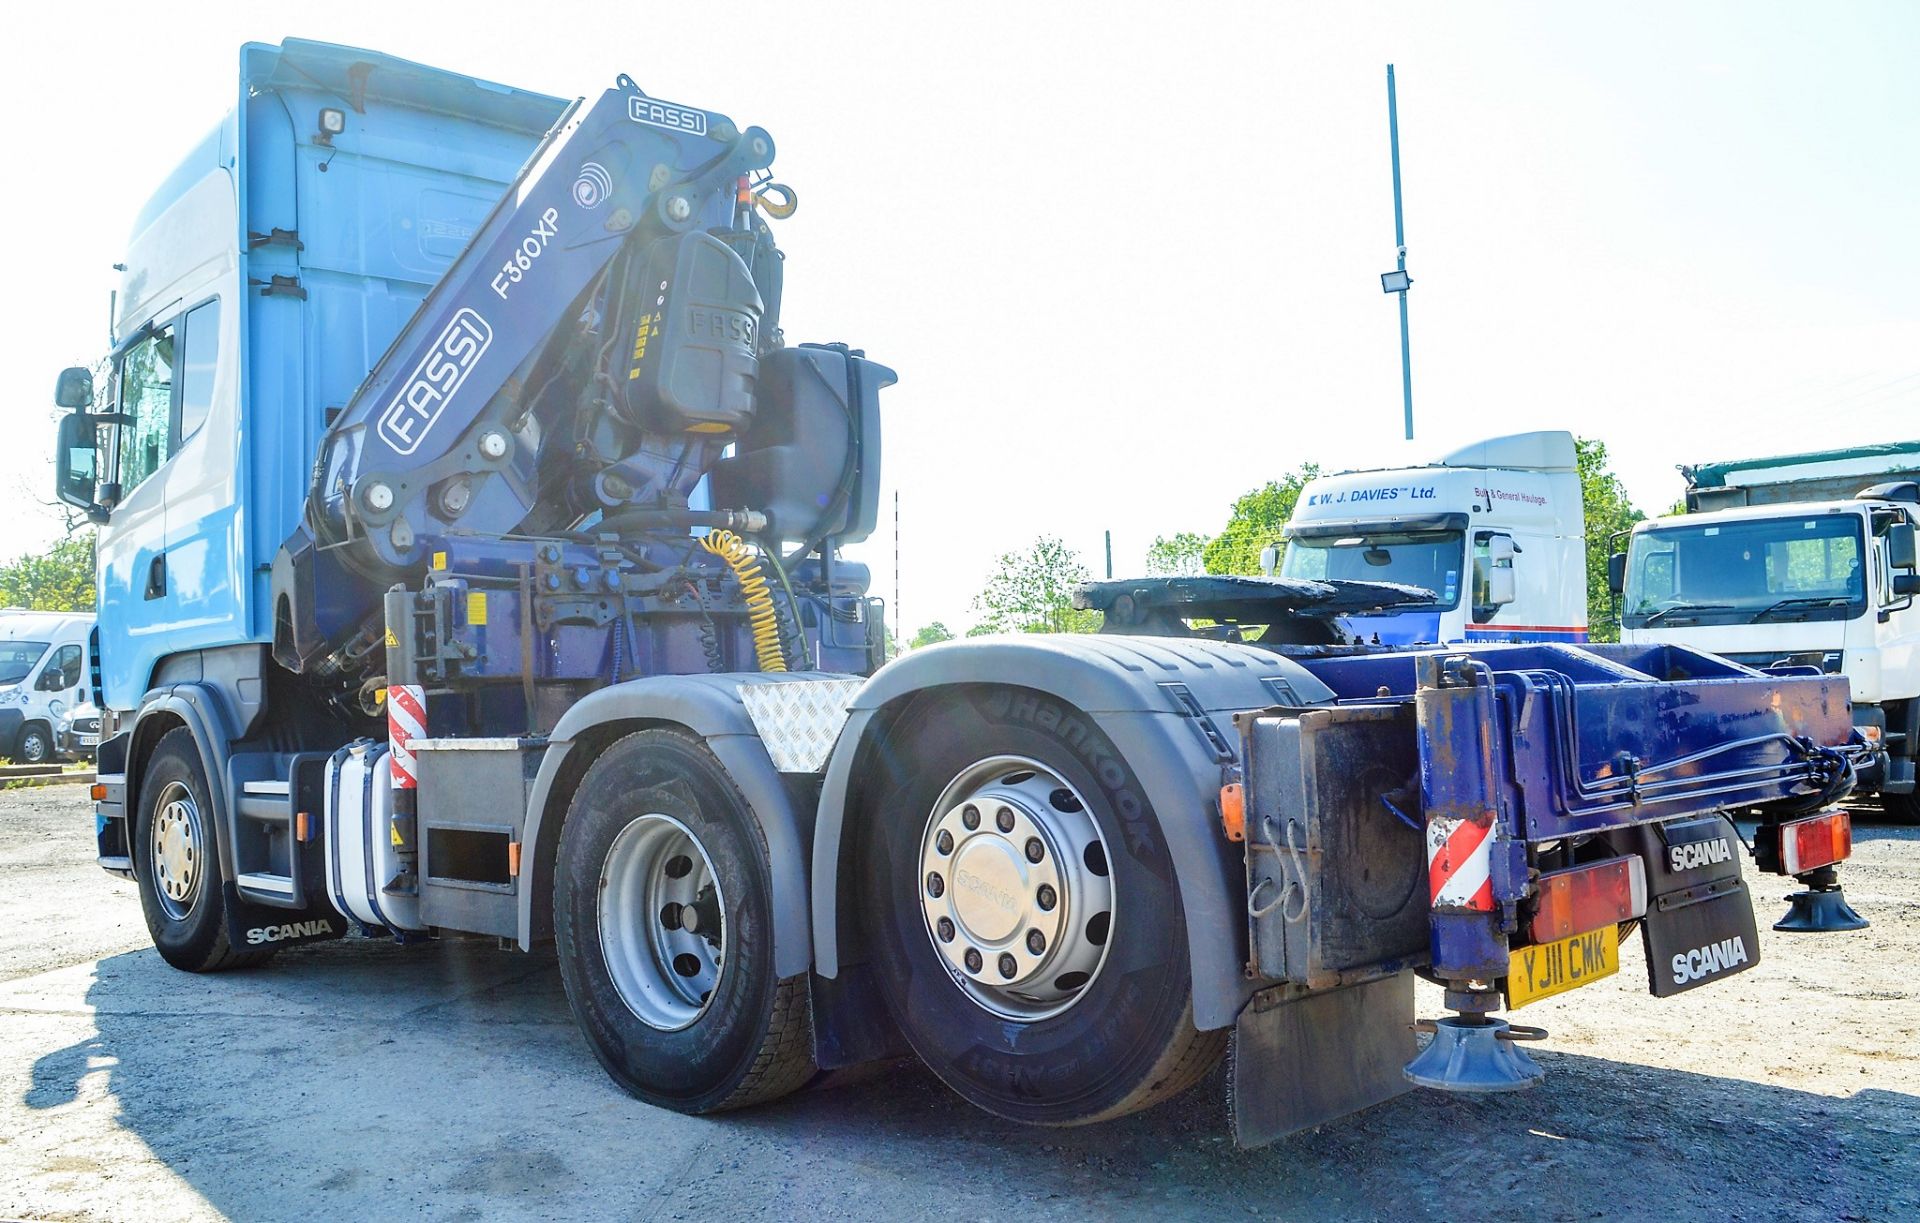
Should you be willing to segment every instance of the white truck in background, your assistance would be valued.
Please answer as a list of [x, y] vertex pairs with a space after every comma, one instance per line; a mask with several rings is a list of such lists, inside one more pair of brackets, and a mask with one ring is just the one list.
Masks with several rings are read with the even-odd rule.
[[1622, 601], [1622, 635], [1625, 643], [1674, 643], [1704, 649], [1757, 669], [1808, 668], [1850, 680], [1855, 725], [1879, 749], [1877, 766], [1863, 773], [1861, 790], [1878, 790], [1889, 817], [1920, 823], [1920, 796], [1915, 789], [1915, 761], [1920, 749], [1920, 570], [1916, 563], [1916, 521], [1920, 519], [1920, 440], [1687, 467], [1686, 513], [1637, 524], [1626, 552], [1610, 559], [1609, 584]]
[[1492, 438], [1455, 450], [1429, 466], [1339, 473], [1316, 478], [1305, 487], [1283, 532], [1287, 545], [1279, 573], [1286, 578], [1391, 582], [1433, 590], [1434, 601], [1341, 618], [1341, 625], [1358, 639], [1390, 645], [1588, 640], [1584, 513], [1574, 437], [1567, 431], [1538, 431]]

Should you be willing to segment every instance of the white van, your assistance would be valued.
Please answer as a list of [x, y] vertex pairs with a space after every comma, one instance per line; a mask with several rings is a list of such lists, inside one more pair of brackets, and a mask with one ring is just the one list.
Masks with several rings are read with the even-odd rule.
[[0, 753], [16, 763], [48, 763], [55, 758], [58, 742], [56, 731], [69, 711], [91, 700], [91, 637], [96, 617], [90, 614], [0, 611]]

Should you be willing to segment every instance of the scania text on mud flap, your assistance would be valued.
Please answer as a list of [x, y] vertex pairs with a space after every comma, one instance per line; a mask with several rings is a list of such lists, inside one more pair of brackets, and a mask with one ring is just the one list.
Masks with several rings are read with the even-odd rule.
[[[217, 972], [351, 932], [418, 941], [460, 932], [555, 950], [568, 1001], [595, 1058], [640, 1099], [692, 1114], [740, 1108], [796, 1091], [820, 1070], [916, 1055], [966, 1099], [1002, 1117], [1055, 1126], [1122, 1117], [1200, 1083], [1230, 1047], [1233, 1131], [1249, 1145], [1362, 1108], [1421, 1082], [1452, 1090], [1505, 1090], [1540, 1077], [1518, 1043], [1542, 1034], [1489, 1013], [1600, 979], [1637, 923], [1662, 992], [1710, 984], [1755, 962], [1752, 912], [1724, 813], [1754, 812], [1764, 861], [1835, 897], [1845, 829], [1824, 813], [1853, 780], [1846, 680], [1817, 674], [1767, 676], [1686, 648], [1476, 643], [1415, 649], [1359, 644], [1341, 622], [1435, 601], [1427, 589], [1378, 582], [1204, 578], [1092, 584], [1077, 597], [1103, 616], [1100, 634], [968, 639], [886, 661], [884, 615], [853, 549], [878, 520], [884, 366], [845, 344], [789, 344], [781, 326], [785, 260], [771, 232], [798, 197], [772, 178], [773, 138], [717, 112], [652, 100], [630, 79], [573, 104], [356, 49], [295, 41], [243, 48], [234, 110], [143, 211], [117, 301], [111, 402], [93, 407], [85, 370], [62, 378], [58, 491], [100, 524], [98, 704], [108, 711], [95, 796], [100, 865], [134, 879], [158, 953], [183, 971]], [[1412, 1031], [1416, 976], [1442, 982], [1448, 1008], [1423, 1054]], [[189, 437], [172, 430], [177, 387], [207, 414]], [[1487, 541], [1490, 582], [1512, 561], [1510, 541]]]

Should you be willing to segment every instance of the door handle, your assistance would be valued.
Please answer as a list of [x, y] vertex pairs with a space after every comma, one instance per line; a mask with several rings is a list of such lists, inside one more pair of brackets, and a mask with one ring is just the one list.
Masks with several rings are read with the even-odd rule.
[[152, 600], [164, 597], [166, 593], [166, 569], [164, 553], [156, 553], [150, 560], [144, 595], [145, 600]]

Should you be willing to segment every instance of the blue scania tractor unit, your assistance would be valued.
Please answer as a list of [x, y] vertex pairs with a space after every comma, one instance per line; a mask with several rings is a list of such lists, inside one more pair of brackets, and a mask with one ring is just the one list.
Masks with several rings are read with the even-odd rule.
[[[97, 703], [108, 712], [95, 795], [100, 865], [135, 880], [160, 955], [192, 973], [256, 964], [291, 946], [355, 933], [412, 941], [467, 934], [556, 955], [579, 1026], [613, 1079], [645, 1100], [693, 1113], [745, 1106], [799, 1089], [822, 1070], [916, 1055], [970, 1101], [1001, 1116], [1054, 1125], [1116, 1118], [1196, 1084], [1231, 1045], [1235, 1134], [1255, 1144], [1409, 1089], [1509, 1090], [1541, 1077], [1500, 1012], [1607, 976], [1638, 931], [1658, 996], [1700, 987], [1750, 967], [1761, 952], [1742, 863], [1804, 882], [1791, 922], [1814, 929], [1852, 924], [1834, 869], [1851, 848], [1842, 797], [1860, 758], [1843, 677], [1761, 673], [1684, 647], [1474, 643], [1400, 648], [1355, 640], [1340, 623], [1435, 595], [1393, 583], [1287, 578], [1103, 582], [1080, 595], [1105, 621], [1100, 634], [969, 639], [886, 661], [881, 613], [853, 550], [876, 524], [887, 367], [847, 344], [791, 341], [781, 330], [784, 260], [773, 233], [798, 196], [772, 176], [773, 138], [714, 111], [652, 98], [629, 79], [574, 103], [350, 48], [294, 40], [242, 49], [235, 105], [141, 212], [125, 256], [106, 385], [77, 368], [59, 376], [58, 492], [99, 524]], [[1443, 984], [1445, 1013], [1414, 1026], [1416, 976]]]

